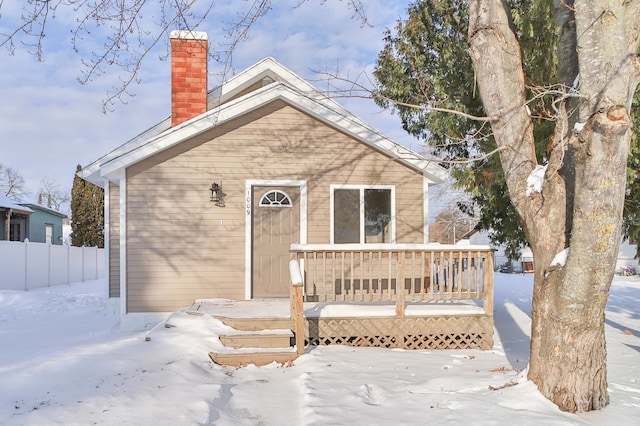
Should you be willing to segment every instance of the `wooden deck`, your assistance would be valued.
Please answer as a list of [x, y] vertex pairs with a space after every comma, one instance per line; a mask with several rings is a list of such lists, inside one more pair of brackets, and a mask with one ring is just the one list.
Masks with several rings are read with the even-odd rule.
[[244, 301], [199, 300], [189, 309], [189, 313], [214, 316], [235, 330], [219, 338], [231, 351], [209, 354], [214, 362], [227, 365], [282, 363], [291, 362], [309, 346], [334, 344], [412, 349], [491, 349], [493, 345], [493, 255], [488, 247], [462, 246], [386, 245], [362, 252], [362, 246], [307, 246], [292, 245], [292, 285], [291, 298]]

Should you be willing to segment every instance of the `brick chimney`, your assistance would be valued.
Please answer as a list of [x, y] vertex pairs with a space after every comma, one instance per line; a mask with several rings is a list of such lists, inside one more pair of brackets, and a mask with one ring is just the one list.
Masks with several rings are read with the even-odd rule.
[[172, 31], [170, 35], [171, 51], [171, 75], [172, 107], [171, 113], [172, 119], [172, 126], [178, 125], [207, 111], [207, 88], [208, 66], [208, 45], [207, 34], [203, 32], [183, 31]]

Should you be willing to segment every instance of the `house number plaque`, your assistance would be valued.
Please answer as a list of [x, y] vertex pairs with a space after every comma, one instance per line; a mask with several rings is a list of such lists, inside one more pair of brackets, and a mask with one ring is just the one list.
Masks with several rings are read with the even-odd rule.
[[246, 205], [246, 212], [248, 216], [251, 215], [251, 191], [249, 190], [247, 190]]

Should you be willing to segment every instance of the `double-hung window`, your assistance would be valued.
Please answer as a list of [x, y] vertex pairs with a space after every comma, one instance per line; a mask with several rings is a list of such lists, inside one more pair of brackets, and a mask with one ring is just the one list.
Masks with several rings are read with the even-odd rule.
[[395, 241], [395, 190], [393, 186], [331, 185], [331, 242], [336, 244], [349, 243], [391, 243]]

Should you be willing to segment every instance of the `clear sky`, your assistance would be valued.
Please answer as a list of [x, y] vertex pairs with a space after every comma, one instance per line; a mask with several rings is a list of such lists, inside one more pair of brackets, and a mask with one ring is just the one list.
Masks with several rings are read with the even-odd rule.
[[[163, 45], [146, 57], [138, 74], [140, 82], [131, 87], [132, 97], [126, 98], [127, 104], [115, 103], [113, 112], [102, 113], [102, 101], [118, 77], [114, 69], [87, 85], [78, 84], [77, 79], [81, 74], [81, 57], [73, 51], [69, 34], [76, 18], [67, 11], [58, 13], [47, 33], [43, 62], [38, 62], [28, 49], [18, 45], [14, 55], [0, 49], [0, 163], [17, 170], [27, 180], [27, 188], [34, 198], [43, 177], [57, 182], [62, 189], [70, 190], [77, 163], [85, 166], [168, 116], [170, 112], [170, 82], [169, 61], [159, 59], [166, 51]], [[370, 72], [382, 45], [385, 28], [393, 28], [398, 19], [406, 16], [407, 1], [365, 0], [366, 14], [371, 26], [362, 26], [343, 0], [310, 0], [296, 8], [299, 0], [273, 0], [271, 11], [252, 28], [249, 38], [238, 46], [233, 58], [234, 70], [240, 71], [267, 56], [272, 57], [322, 89], [321, 76], [315, 71], [339, 71], [343, 75], [354, 78], [364, 72]], [[339, 99], [347, 108], [392, 138], [416, 151], [420, 151], [420, 143], [403, 132], [398, 117], [380, 111], [371, 100], [353, 99]], [[209, 18], [197, 28], [208, 33], [212, 52], [225, 42], [221, 27], [237, 16], [237, 7], [248, 3], [228, 0], [215, 3]], [[14, 28], [19, 21], [21, 1], [5, 0], [0, 11], [0, 35]], [[98, 48], [101, 42], [99, 32], [95, 32], [81, 43], [81, 48], [86, 51]], [[210, 60], [210, 89], [220, 84], [218, 65]]]

